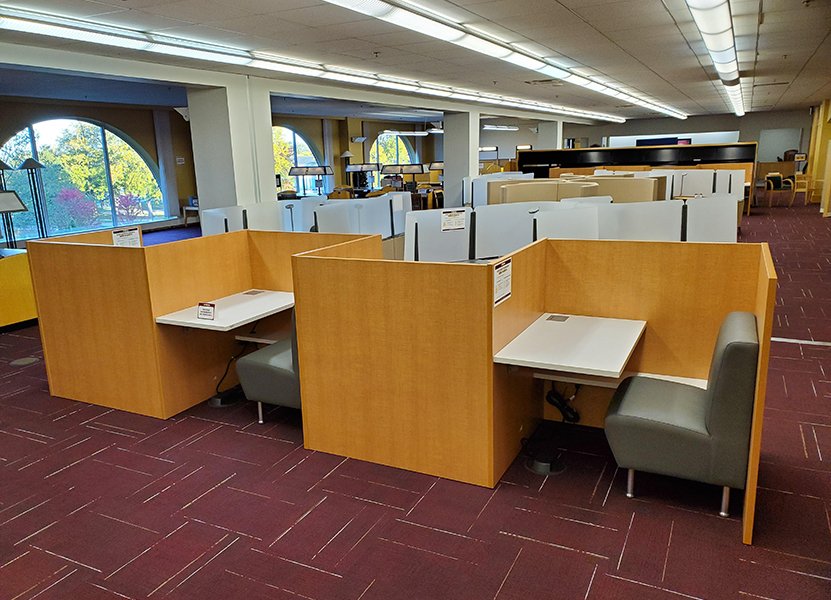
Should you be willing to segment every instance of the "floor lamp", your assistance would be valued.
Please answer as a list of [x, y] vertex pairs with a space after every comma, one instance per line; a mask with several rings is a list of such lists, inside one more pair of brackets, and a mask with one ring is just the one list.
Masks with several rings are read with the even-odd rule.
[[26, 211], [28, 210], [16, 192], [12, 190], [5, 190], [5, 180], [2, 174], [4, 162], [0, 161], [0, 185], [4, 188], [0, 192], [0, 213], [2, 217], [4, 233], [7, 248], [12, 249], [17, 247], [11, 213]]
[[41, 170], [46, 166], [32, 158], [28, 158], [17, 169], [26, 171], [33, 203], [38, 236], [42, 238], [47, 236], [46, 224], [44, 210], [44, 199], [42, 177]]

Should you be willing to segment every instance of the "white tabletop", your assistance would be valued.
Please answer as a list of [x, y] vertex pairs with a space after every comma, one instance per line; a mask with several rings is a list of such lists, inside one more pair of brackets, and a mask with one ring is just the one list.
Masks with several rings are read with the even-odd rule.
[[254, 289], [213, 300], [204, 300], [215, 305], [215, 320], [197, 319], [197, 305], [178, 311], [160, 316], [155, 319], [157, 323], [212, 330], [217, 331], [227, 331], [293, 307], [294, 303], [294, 296], [292, 292], [261, 290]]
[[646, 326], [646, 321], [555, 314], [545, 313], [509, 343], [494, 356], [494, 362], [538, 369], [605, 377], [620, 377]]

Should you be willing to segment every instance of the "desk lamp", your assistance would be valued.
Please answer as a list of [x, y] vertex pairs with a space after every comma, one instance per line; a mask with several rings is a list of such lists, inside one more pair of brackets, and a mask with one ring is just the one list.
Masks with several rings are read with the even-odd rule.
[[318, 195], [320, 195], [320, 190], [323, 186], [322, 176], [327, 175], [332, 175], [334, 170], [329, 166], [292, 166], [289, 171], [289, 176], [298, 176], [303, 177], [303, 193], [306, 194], [305, 181], [305, 176], [313, 175], [317, 177], [315, 181], [315, 186], [317, 189]]

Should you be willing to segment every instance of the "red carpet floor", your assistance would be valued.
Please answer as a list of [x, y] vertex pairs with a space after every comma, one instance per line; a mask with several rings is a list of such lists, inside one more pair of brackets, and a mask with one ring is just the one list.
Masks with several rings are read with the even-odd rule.
[[[518, 459], [494, 491], [303, 449], [298, 411], [273, 409], [265, 425], [257, 425], [253, 403], [222, 410], [202, 405], [166, 422], [49, 396], [43, 363], [13, 367], [14, 359], [43, 356], [36, 327], [0, 334], [0, 599], [56, 598], [89, 599], [147, 598], [333, 600], [448, 599], [820, 599], [831, 599], [831, 390], [831, 346], [781, 342], [773, 343], [754, 547], [740, 543], [740, 494], [734, 494], [731, 519], [716, 517], [719, 488], [639, 473], [636, 500], [624, 498], [625, 476], [616, 467], [601, 432], [571, 427], [560, 432], [566, 472], [545, 478], [526, 471]], [[744, 219], [744, 241], [770, 240], [780, 277], [775, 337], [831, 343], [831, 220], [821, 220], [815, 208], [774, 208]]]

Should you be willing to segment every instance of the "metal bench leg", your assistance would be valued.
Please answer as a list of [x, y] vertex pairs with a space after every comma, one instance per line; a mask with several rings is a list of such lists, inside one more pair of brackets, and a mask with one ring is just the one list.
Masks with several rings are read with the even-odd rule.
[[628, 469], [627, 476], [627, 489], [626, 494], [627, 498], [634, 498], [634, 485], [635, 469]]
[[262, 402], [257, 402], [258, 410], [258, 421], [259, 425], [264, 423], [263, 417], [263, 413]]
[[730, 491], [730, 487], [724, 485], [722, 495], [721, 507], [719, 515], [722, 517], [729, 517], [729, 507]]

